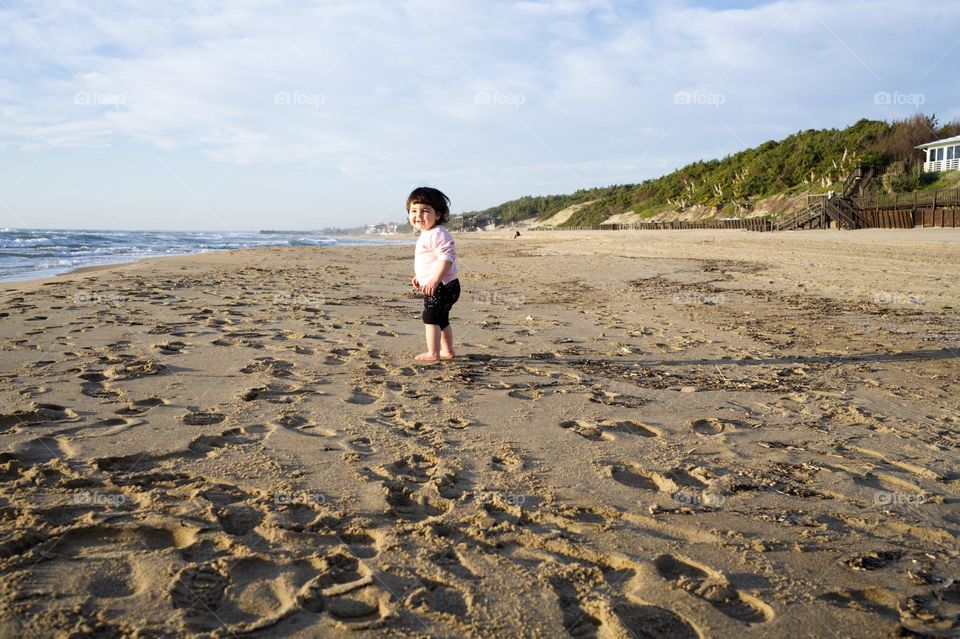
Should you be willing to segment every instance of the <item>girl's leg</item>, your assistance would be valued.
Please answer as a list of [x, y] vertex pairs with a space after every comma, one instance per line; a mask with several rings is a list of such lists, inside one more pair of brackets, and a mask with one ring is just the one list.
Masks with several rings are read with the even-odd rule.
[[456, 356], [453, 345], [453, 334], [452, 325], [449, 325], [441, 331], [440, 356], [442, 358], [452, 358]]
[[415, 359], [421, 361], [438, 361], [440, 358], [440, 353], [441, 331], [438, 325], [432, 324], [425, 324], [425, 336], [427, 351], [416, 356]]

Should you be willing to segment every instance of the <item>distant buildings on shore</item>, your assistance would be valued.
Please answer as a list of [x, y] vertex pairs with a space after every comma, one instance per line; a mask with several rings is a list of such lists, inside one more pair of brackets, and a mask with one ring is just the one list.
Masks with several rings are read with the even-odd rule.
[[365, 234], [370, 235], [397, 235], [399, 232], [398, 227], [401, 225], [394, 223], [382, 223], [378, 224], [368, 224], [365, 230]]

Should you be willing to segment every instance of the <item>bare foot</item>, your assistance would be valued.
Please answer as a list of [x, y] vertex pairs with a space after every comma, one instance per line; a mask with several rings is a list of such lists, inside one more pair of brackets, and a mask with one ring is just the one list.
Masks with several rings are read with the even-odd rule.
[[439, 356], [432, 353], [426, 352], [415, 356], [415, 360], [425, 362], [436, 362], [440, 360]]
[[453, 352], [445, 352], [441, 351], [440, 355], [440, 359], [443, 360], [450, 360], [455, 358], [456, 354]]

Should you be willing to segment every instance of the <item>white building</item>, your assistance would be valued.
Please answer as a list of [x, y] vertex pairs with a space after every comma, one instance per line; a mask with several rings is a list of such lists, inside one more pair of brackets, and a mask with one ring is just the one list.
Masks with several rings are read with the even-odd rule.
[[960, 170], [960, 136], [953, 137], [922, 144], [915, 147], [927, 153], [923, 169], [926, 172], [938, 172], [952, 170]]

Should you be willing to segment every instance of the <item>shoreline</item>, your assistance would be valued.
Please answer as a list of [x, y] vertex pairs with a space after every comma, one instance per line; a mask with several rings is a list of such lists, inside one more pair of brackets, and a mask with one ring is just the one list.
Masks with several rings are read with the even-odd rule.
[[[51, 272], [57, 270], [52, 268], [27, 272], [25, 277], [19, 275], [9, 279], [0, 279], [0, 285], [7, 283], [28, 282], [66, 276], [71, 274], [102, 270], [136, 263], [141, 261], [157, 259], [175, 258], [219, 252], [263, 248], [268, 248], [275, 245], [252, 246], [223, 249], [201, 250], [189, 252], [153, 255], [133, 258], [117, 256], [120, 261], [111, 261], [95, 263], [71, 268], [62, 272]], [[357, 244], [340, 244], [340, 246], [378, 246], [389, 245], [393, 243], [406, 243], [406, 240], [399, 239], [395, 240], [375, 239], [360, 235], [346, 235], [334, 237], [357, 241]], [[308, 248], [323, 248], [329, 245], [297, 245], [297, 247]], [[45, 273], [37, 277], [37, 273]], [[285, 245], [276, 245], [280, 247]]]
[[[960, 229], [938, 228], [909, 229], [867, 229], [855, 231], [821, 230], [774, 233], [759, 233], [743, 230], [637, 230], [615, 231], [585, 230], [547, 230], [514, 238], [510, 231], [458, 232], [455, 236], [459, 245], [487, 246], [499, 243], [509, 250], [520, 248], [527, 244], [567, 244], [589, 240], [630, 250], [634, 247], [648, 257], [682, 255], [684, 259], [710, 258], [703, 251], [703, 247], [726, 259], [753, 259], [763, 263], [762, 256], [771, 245], [784, 248], [822, 245], [826, 250], [839, 251], [837, 259], [845, 259], [844, 249], [867, 251], [856, 256], [864, 263], [859, 267], [876, 273], [887, 273], [887, 285], [879, 281], [863, 299], [869, 302], [871, 295], [887, 293], [889, 288], [910, 289], [908, 274], [902, 270], [909, 267], [909, 260], [893, 261], [884, 267], [884, 258], [877, 253], [886, 246], [897, 247], [913, 245], [920, 250], [937, 248], [951, 250], [960, 244]], [[0, 281], [0, 291], [61, 280], [68, 281], [75, 276], [93, 273], [108, 273], [120, 269], [136, 269], [139, 265], [153, 263], [176, 265], [180, 260], [202, 259], [206, 256], [230, 255], [272, 250], [303, 251], [308, 257], [317, 249], [337, 251], [356, 248], [408, 247], [413, 245], [403, 240], [382, 244], [360, 244], [309, 246], [259, 246], [172, 255], [146, 257], [136, 260], [79, 267], [64, 273], [31, 279]], [[842, 299], [856, 298], [850, 294], [858, 289], [835, 285], [825, 288], [806, 289]], [[915, 286], [926, 302], [933, 302], [942, 297], [930, 279]], [[943, 262], [944, 272], [926, 271], [924, 278], [943, 278], [950, 264]], [[828, 273], [831, 267], [824, 263], [817, 265]], [[944, 297], [943, 305], [949, 306], [953, 301]], [[757, 285], [764, 289], [765, 283], [758, 281]], [[796, 288], [805, 288], [799, 280]]]
[[[522, 242], [525, 238], [548, 237], [555, 234], [559, 237], [588, 237], [595, 234], [600, 237], [607, 237], [613, 232], [627, 237], [651, 234], [656, 237], [671, 233], [690, 234], [702, 233], [741, 234], [762, 235], [751, 231], [739, 229], [724, 230], [706, 229], [671, 230], [619, 230], [615, 231], [546, 229], [528, 230], [519, 238], [513, 238], [514, 228], [467, 232], [455, 231], [455, 237], [465, 240], [488, 241], [505, 240]], [[774, 233], [785, 238], [802, 234], [811, 237], [846, 239], [845, 234], [854, 233], [863, 236], [870, 235], [871, 239], [932, 242], [937, 240], [960, 241], [960, 229], [935, 227], [916, 228], [912, 229], [864, 229], [852, 231], [821, 230], [780, 232]], [[160, 260], [216, 253], [273, 248], [273, 246], [253, 246], [240, 248], [223, 249], [166, 255], [153, 255], [135, 259], [76, 267], [66, 271], [43, 276], [0, 280], [0, 287], [12, 284], [23, 284], [65, 277], [71, 275], [112, 269], [151, 260]], [[383, 245], [376, 240], [368, 244], [364, 243], [345, 246], [388, 246], [394, 243], [404, 245], [416, 239], [383, 240]], [[333, 248], [337, 246], [286, 246], [278, 245], [277, 248]], [[346, 235], [341, 237], [358, 240], [370, 238], [365, 235]], [[917, 238], [910, 238], [913, 233], [919, 234]], [[941, 234], [946, 237], [935, 237]]]
[[[36, 229], [6, 229], [15, 235], [11, 241], [4, 240], [2, 253], [13, 251], [1, 270], [18, 270], [16, 274], [6, 274], [0, 282], [29, 281], [60, 276], [82, 269], [92, 270], [132, 263], [140, 260], [191, 255], [247, 248], [261, 248], [269, 246], [294, 246], [317, 247], [334, 245], [375, 246], [404, 243], [405, 239], [363, 235], [342, 235], [311, 238], [300, 237], [297, 233], [287, 234], [262, 234], [246, 231], [203, 232], [187, 231], [156, 231]], [[126, 246], [117, 243], [128, 240], [134, 243], [135, 253], [115, 252]], [[87, 255], [76, 255], [72, 248], [77, 241], [84, 244], [78, 247], [87, 251]], [[269, 244], [273, 237], [281, 238], [286, 244]], [[60, 263], [52, 266], [41, 266], [52, 261]], [[91, 241], [87, 238], [92, 234], [96, 236]], [[18, 263], [26, 258], [28, 264]], [[20, 242], [26, 242], [22, 249]]]

